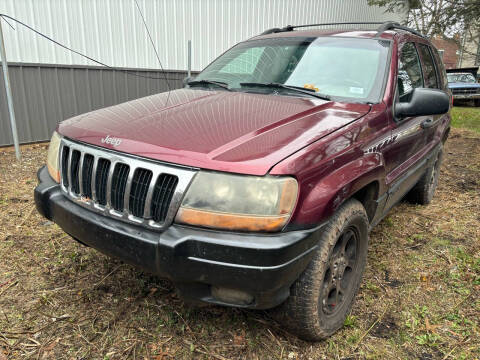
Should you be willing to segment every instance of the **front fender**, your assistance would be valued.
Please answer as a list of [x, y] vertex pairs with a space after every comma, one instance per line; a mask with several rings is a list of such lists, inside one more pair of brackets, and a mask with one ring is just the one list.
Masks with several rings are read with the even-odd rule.
[[378, 153], [368, 153], [336, 169], [319, 179], [309, 179], [310, 183], [303, 183], [300, 191], [300, 195], [296, 210], [292, 218], [290, 223], [299, 226], [315, 225], [323, 222], [335, 212], [342, 203], [368, 184], [377, 182], [377, 192], [376, 196], [385, 192], [385, 178], [386, 172], [382, 155]]

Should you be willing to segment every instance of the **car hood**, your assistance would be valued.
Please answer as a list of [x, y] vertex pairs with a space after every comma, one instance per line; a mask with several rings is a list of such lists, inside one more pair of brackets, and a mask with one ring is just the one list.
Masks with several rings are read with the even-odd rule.
[[179, 89], [146, 97], [87, 113], [62, 122], [57, 129], [60, 134], [74, 140], [114, 150], [171, 163], [207, 169], [257, 175], [264, 175], [278, 162], [307, 145], [365, 115], [371, 107], [366, 104], [347, 104], [306, 97], [267, 95], [241, 92], [211, 91], [196, 89]]
[[480, 88], [480, 83], [470, 83], [460, 82], [456, 82], [454, 83], [448, 83], [448, 87], [453, 89], [454, 88]]

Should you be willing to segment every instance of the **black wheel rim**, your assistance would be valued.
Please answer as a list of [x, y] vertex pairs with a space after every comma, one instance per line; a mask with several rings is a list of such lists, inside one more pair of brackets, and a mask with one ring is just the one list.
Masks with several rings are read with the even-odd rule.
[[440, 163], [440, 153], [437, 157], [437, 158], [432, 169], [432, 172], [429, 185], [429, 195], [432, 196], [435, 190], [438, 183], [438, 179]]
[[352, 291], [353, 279], [358, 260], [358, 253], [359, 237], [357, 229], [352, 226], [345, 229], [340, 235], [337, 240], [329, 259], [325, 273], [321, 290], [320, 303], [321, 308], [324, 314], [329, 315], [333, 315], [341, 309], [349, 292]]

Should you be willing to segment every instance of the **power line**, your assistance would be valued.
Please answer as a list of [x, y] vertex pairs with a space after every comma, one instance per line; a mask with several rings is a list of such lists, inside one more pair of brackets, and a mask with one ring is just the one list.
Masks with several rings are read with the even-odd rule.
[[101, 62], [91, 57], [69, 47], [63, 44], [44, 34], [30, 26], [17, 19], [5, 14], [0, 14], [0, 18], [3, 18], [7, 24], [13, 28], [13, 26], [6, 20], [9, 19], [27, 28], [42, 37], [69, 51], [70, 51], [95, 63], [107, 68], [117, 71], [124, 72], [130, 75], [148, 79], [163, 80], [167, 81], [167, 85], [170, 92], [170, 86], [166, 77], [165, 70], [161, 68], [164, 77], [154, 77], [142, 75], [132, 71], [123, 69], [119, 69]]
[[144, 17], [142, 12], [138, 4], [137, 0], [134, 0], [141, 17], [145, 28], [153, 48], [158, 61], [161, 69], [164, 75], [165, 80], [167, 84], [169, 91], [166, 103], [168, 104], [170, 93], [171, 88], [169, 83], [165, 75], [164, 69], [161, 62], [159, 55], [152, 38]]

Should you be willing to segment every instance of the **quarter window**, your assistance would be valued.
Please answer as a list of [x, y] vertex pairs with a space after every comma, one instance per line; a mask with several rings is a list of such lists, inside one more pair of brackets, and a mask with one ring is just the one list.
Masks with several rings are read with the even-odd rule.
[[409, 95], [413, 90], [414, 88], [423, 87], [423, 83], [421, 67], [417, 51], [413, 43], [405, 43], [402, 48], [399, 59], [398, 78], [398, 89], [401, 102], [409, 101]]
[[419, 51], [422, 58], [423, 63], [424, 75], [424, 79], [425, 87], [430, 88], [438, 88], [438, 82], [434, 62], [431, 53], [428, 46], [423, 44], [419, 44]]

